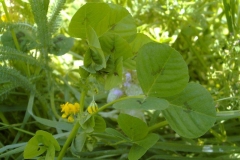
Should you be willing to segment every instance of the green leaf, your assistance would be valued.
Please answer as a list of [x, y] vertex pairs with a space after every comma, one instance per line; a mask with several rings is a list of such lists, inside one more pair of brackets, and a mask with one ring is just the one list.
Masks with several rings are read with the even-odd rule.
[[69, 51], [72, 47], [74, 43], [74, 39], [69, 37], [65, 37], [64, 35], [59, 35], [53, 38], [53, 42], [54, 46], [50, 49], [50, 52], [55, 55], [59, 56], [63, 55]]
[[79, 122], [81, 126], [85, 131], [85, 132], [89, 133], [94, 131], [95, 123], [95, 121], [93, 116], [89, 114], [85, 115], [82, 115]]
[[115, 68], [114, 73], [112, 73], [108, 75], [107, 76], [105, 83], [105, 89], [108, 90], [109, 90], [117, 86], [118, 84], [119, 86], [122, 82], [122, 80], [123, 66], [122, 57], [118, 58], [115, 62]]
[[106, 32], [108, 28], [109, 22], [108, 23], [109, 19], [108, 16], [110, 13], [110, 9], [108, 5], [104, 3], [87, 3], [81, 7], [74, 15], [71, 20], [69, 26], [69, 32], [71, 36], [81, 38], [86, 38], [86, 25], [90, 25], [95, 31], [97, 35], [98, 36], [99, 36]]
[[94, 128], [94, 132], [104, 132], [106, 128], [106, 123], [104, 119], [100, 116], [98, 115], [94, 115], [95, 124]]
[[189, 78], [187, 65], [180, 54], [172, 48], [164, 44], [152, 43], [147, 43], [140, 49], [137, 58], [137, 74], [139, 81], [144, 93], [148, 96], [165, 97], [172, 96], [181, 92], [186, 86]]
[[125, 65], [123, 66], [129, 69], [136, 70], [136, 62], [135, 57], [139, 50], [143, 45], [147, 43], [152, 42], [152, 40], [147, 36], [141, 33], [136, 33], [138, 34], [133, 35], [129, 41], [130, 41], [130, 48], [131, 46], [133, 56], [125, 60], [123, 65]]
[[153, 97], [147, 97], [141, 104], [143, 109], [148, 110], [162, 110], [166, 109], [169, 105], [168, 101], [164, 99]]
[[123, 60], [127, 60], [126, 59], [133, 56], [131, 48], [127, 41], [118, 35], [117, 34], [107, 33], [100, 37], [99, 40], [103, 49], [103, 50], [106, 54], [111, 55], [114, 59], [115, 60], [119, 58], [119, 57], [123, 57]]
[[85, 79], [83, 80], [87, 79], [90, 73], [80, 66], [79, 69], [79, 73], [81, 77], [81, 79]]
[[127, 38], [132, 35], [136, 33], [136, 26], [133, 18], [126, 9], [119, 5], [114, 4], [98, 3], [87, 3], [81, 7], [75, 14], [72, 19], [69, 26], [69, 31], [70, 35], [75, 37], [82, 38], [86, 38], [86, 26], [84, 25], [89, 25], [95, 30], [98, 37], [102, 35], [106, 32], [116, 33], [117, 34], [124, 38]]
[[76, 136], [74, 141], [73, 142], [71, 146], [71, 150], [74, 152], [79, 152], [77, 153], [81, 152], [85, 144], [87, 138], [87, 134], [84, 132], [82, 132]]
[[146, 152], [149, 149], [158, 141], [159, 137], [157, 134], [151, 133], [147, 136], [147, 137], [139, 141], [134, 142], [133, 146], [132, 146], [128, 155], [129, 160], [137, 160], [141, 158]]
[[147, 124], [138, 118], [131, 116], [127, 114], [120, 114], [118, 118], [118, 123], [120, 127], [127, 136], [134, 141], [143, 139], [148, 133], [148, 128]]
[[145, 99], [138, 98], [130, 99], [129, 99], [115, 103], [113, 106], [114, 108], [119, 109], [133, 109], [150, 110], [162, 110], [166, 109], [169, 105], [168, 101], [167, 100], [154, 97], [148, 97]]
[[49, 146], [47, 150], [47, 153], [45, 159], [46, 160], [53, 160], [55, 157], [55, 149], [53, 145], [52, 144], [50, 145]]
[[181, 136], [189, 138], [196, 138], [203, 135], [206, 132], [212, 127], [215, 122], [216, 118], [216, 112], [213, 100], [210, 94], [205, 88], [198, 84], [194, 83], [189, 83], [183, 92], [170, 98], [169, 97], [170, 107], [163, 111], [164, 118], [165, 117], [166, 118], [169, 124], [172, 128], [174, 130]]
[[104, 54], [101, 48], [101, 46], [95, 31], [94, 30], [91, 26], [87, 25], [86, 30], [87, 37], [89, 48], [93, 51], [92, 54], [92, 58], [95, 63], [96, 63], [96, 60], [100, 62], [101, 63], [97, 63], [98, 65], [102, 65], [102, 68], [105, 68], [106, 66], [106, 62]]
[[141, 33], [137, 33], [137, 34], [132, 37], [134, 37], [132, 41], [131, 40], [130, 45], [135, 56], [137, 54], [139, 50], [143, 45], [148, 43], [153, 41], [147, 36]]
[[111, 33], [115, 33], [126, 39], [128, 38], [132, 35], [136, 34], [137, 31], [136, 28], [135, 20], [134, 19], [127, 10], [123, 7], [119, 5], [112, 4], [108, 4], [111, 9], [110, 11], [109, 18], [109, 30]]
[[40, 155], [44, 153], [47, 149], [47, 147], [45, 146], [40, 146], [39, 143], [38, 138], [39, 137], [35, 136], [31, 138], [28, 142], [24, 150], [24, 159], [30, 159]]
[[128, 140], [127, 137], [126, 138], [123, 134], [116, 130], [111, 128], [107, 128], [106, 127], [105, 132], [119, 138], [124, 140]]
[[46, 146], [48, 146], [53, 145], [55, 149], [55, 150], [60, 151], [60, 146], [58, 142], [58, 141], [52, 136], [53, 135], [45, 131], [39, 130], [36, 132], [36, 136], [38, 136], [40, 141], [38, 141], [42, 143]]

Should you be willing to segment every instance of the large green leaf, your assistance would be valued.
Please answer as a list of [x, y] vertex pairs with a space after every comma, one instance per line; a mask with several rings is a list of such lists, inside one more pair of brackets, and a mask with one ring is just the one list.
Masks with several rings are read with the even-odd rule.
[[170, 98], [169, 97], [170, 105], [165, 111], [164, 109], [163, 114], [165, 118], [166, 118], [170, 126], [181, 136], [189, 138], [196, 138], [204, 134], [208, 130], [212, 127], [215, 122], [216, 118], [216, 112], [213, 100], [210, 94], [205, 88], [198, 84], [194, 83], [189, 83], [183, 92]]
[[119, 5], [114, 4], [98, 3], [87, 3], [81, 7], [75, 14], [72, 19], [69, 26], [69, 32], [71, 36], [82, 38], [86, 38], [86, 25], [90, 25], [95, 30], [98, 37], [102, 35], [106, 32], [110, 32], [115, 33], [121, 36], [122, 37], [127, 38], [132, 35], [136, 33], [136, 26], [133, 18], [130, 14], [126, 9]]
[[86, 38], [86, 25], [90, 25], [96, 32], [98, 36], [102, 35], [107, 30], [109, 22], [108, 17], [108, 16], [110, 13], [110, 9], [108, 5], [104, 3], [87, 3], [81, 7], [73, 16], [69, 25], [69, 32], [71, 36], [81, 38]]
[[148, 133], [148, 128], [147, 124], [138, 118], [131, 116], [127, 114], [120, 114], [118, 118], [118, 123], [120, 127], [123, 131], [131, 140], [135, 141], [140, 140], [146, 137]]
[[134, 142], [133, 146], [131, 148], [128, 156], [129, 160], [137, 160], [141, 158], [146, 152], [149, 148], [150, 148], [158, 141], [159, 137], [157, 134], [150, 133], [147, 137], [139, 141]]
[[137, 73], [139, 81], [144, 93], [148, 96], [165, 97], [172, 96], [181, 92], [186, 86], [189, 78], [187, 65], [180, 54], [175, 50], [167, 45], [155, 43], [151, 42], [144, 45], [139, 51], [137, 58]]
[[115, 103], [113, 106], [114, 108], [119, 109], [132, 109], [149, 110], [162, 110], [166, 109], [169, 105], [168, 101], [167, 100], [154, 97], [148, 97], [145, 99], [136, 98], [132, 99], [129, 99]]
[[126, 9], [119, 5], [112, 4], [108, 4], [111, 9], [110, 12], [109, 16], [109, 20], [110, 32], [115, 33], [119, 35], [124, 38], [128, 38], [132, 35], [136, 34], [136, 26], [135, 21], [134, 19]]

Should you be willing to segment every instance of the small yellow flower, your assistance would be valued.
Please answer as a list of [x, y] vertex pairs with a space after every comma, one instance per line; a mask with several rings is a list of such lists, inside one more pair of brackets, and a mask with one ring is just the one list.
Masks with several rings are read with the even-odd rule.
[[78, 103], [72, 104], [67, 102], [66, 104], [62, 104], [61, 107], [61, 112], [63, 112], [62, 117], [63, 118], [67, 118], [69, 122], [73, 122], [74, 120], [74, 115], [78, 113], [80, 108], [80, 105]]
[[74, 119], [72, 115], [71, 114], [68, 118], [68, 122], [74, 122]]
[[93, 100], [90, 104], [87, 109], [88, 113], [93, 114], [98, 111], [98, 107], [97, 103]]

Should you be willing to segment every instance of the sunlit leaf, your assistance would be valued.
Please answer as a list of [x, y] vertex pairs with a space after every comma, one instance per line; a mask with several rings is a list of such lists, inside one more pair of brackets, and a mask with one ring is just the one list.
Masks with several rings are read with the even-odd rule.
[[127, 10], [123, 7], [119, 5], [112, 4], [108, 4], [110, 7], [111, 8], [109, 16], [109, 22], [110, 32], [115, 33], [119, 35], [124, 38], [128, 38], [129, 37], [132, 35], [136, 34], [136, 26], [134, 18], [133, 18]]
[[87, 3], [81, 7], [74, 15], [71, 20], [69, 26], [69, 32], [71, 36], [82, 38], [86, 38], [86, 25], [90, 25], [95, 30], [97, 35], [99, 36], [103, 34], [108, 28], [109, 21], [108, 16], [110, 12], [110, 9], [108, 5], [104, 3]]
[[110, 32], [115, 33], [119, 35], [124, 38], [127, 38], [132, 35], [136, 33], [136, 26], [133, 18], [130, 14], [126, 9], [119, 5], [114, 4], [98, 3], [87, 3], [81, 7], [74, 15], [69, 25], [69, 32], [71, 36], [82, 38], [86, 38], [86, 26], [84, 25], [89, 25], [95, 30], [98, 37], [102, 35], [106, 32]]

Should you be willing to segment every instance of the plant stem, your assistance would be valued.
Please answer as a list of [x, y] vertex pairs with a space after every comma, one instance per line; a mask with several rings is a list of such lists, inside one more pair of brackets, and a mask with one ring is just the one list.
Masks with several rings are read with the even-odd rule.
[[[10, 29], [14, 42], [15, 45], [18, 51], [22, 50], [20, 49], [20, 45], [19, 44], [15, 33], [13, 29]], [[2, 2], [1, 0], [3, 8], [8, 22], [11, 22], [11, 19], [8, 12], [7, 7], [4, 0]]]
[[[35, 134], [31, 132], [24, 130], [20, 128], [15, 127], [12, 125], [10, 125], [3, 123], [0, 122], [0, 124], [6, 127], [9, 127], [9, 129], [14, 129], [21, 132], [25, 133], [29, 135], [34, 136]], [[15, 135], [16, 135], [16, 134], [15, 133]]]
[[[64, 156], [69, 146], [73, 139], [76, 135], [80, 126], [79, 122], [76, 122], [69, 136], [64, 144], [63, 148], [61, 150], [57, 160], [62, 160], [62, 159]], [[86, 92], [84, 89], [82, 93], [81, 92], [80, 103], [80, 113], [82, 113], [84, 106], [84, 102], [86, 94]]]
[[86, 91], [84, 89], [82, 93], [81, 92], [80, 103], [80, 111], [78, 112], [83, 113], [84, 107], [84, 100], [86, 95]]
[[76, 122], [69, 136], [64, 144], [63, 148], [61, 150], [59, 155], [58, 156], [57, 160], [62, 160], [69, 146], [73, 139], [76, 135], [80, 126], [79, 122]]
[[62, 117], [57, 113], [54, 100], [54, 90], [53, 85], [50, 90], [50, 105], [53, 112], [53, 113], [57, 119], [60, 119]]
[[[0, 118], [2, 122], [8, 125], [9, 125], [9, 122], [8, 121], [2, 112], [0, 112]], [[13, 136], [14, 135], [16, 134], [12, 128], [9, 128], [9, 130]]]
[[153, 132], [153, 131], [162, 127], [168, 124], [168, 122], [166, 121], [165, 121], [155, 124], [154, 125], [149, 127], [149, 132]]
[[129, 99], [136, 98], [143, 98], [146, 96], [144, 95], [139, 95], [135, 96], [132, 96], [124, 97], [113, 101], [109, 103], [108, 103], [100, 108], [99, 109], [97, 112], [94, 113], [96, 114], [101, 111], [114, 104], [114, 103], [118, 103], [117, 102]]

